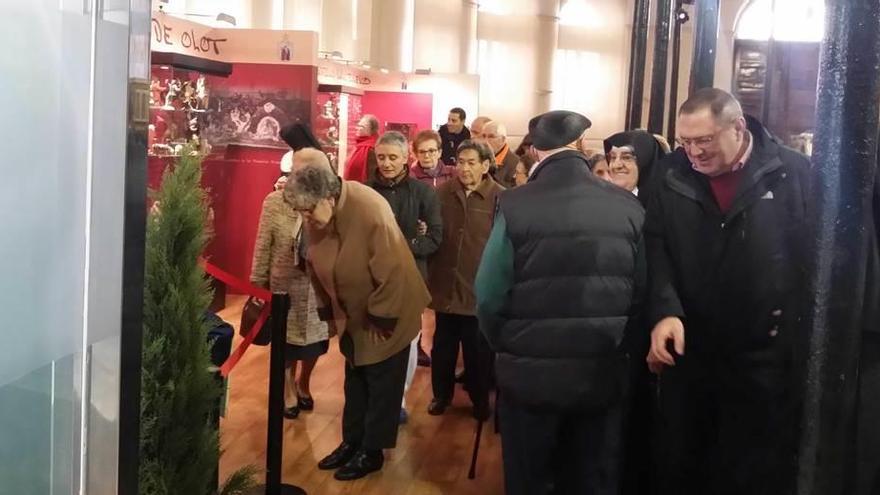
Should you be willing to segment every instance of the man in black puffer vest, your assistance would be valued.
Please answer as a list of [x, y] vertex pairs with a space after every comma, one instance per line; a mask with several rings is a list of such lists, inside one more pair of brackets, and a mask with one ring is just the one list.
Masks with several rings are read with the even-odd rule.
[[640, 299], [646, 270], [640, 242], [644, 211], [633, 195], [593, 176], [577, 146], [591, 122], [585, 117], [572, 112], [555, 111], [533, 118], [528, 127], [540, 159], [525, 186], [502, 193], [492, 233], [484, 252], [476, 283], [480, 328], [497, 355], [496, 372], [501, 401], [500, 418], [507, 494], [583, 493], [613, 495], [618, 493], [627, 377], [626, 331]]

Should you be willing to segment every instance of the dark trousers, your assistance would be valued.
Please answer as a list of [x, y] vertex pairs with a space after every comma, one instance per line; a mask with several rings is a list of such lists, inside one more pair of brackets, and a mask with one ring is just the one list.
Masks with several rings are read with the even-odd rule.
[[648, 369], [645, 361], [640, 352], [637, 358], [630, 358], [630, 377], [627, 412], [624, 429], [624, 459], [621, 491], [622, 495], [655, 495], [657, 490], [653, 457], [657, 417], [656, 394], [657, 389], [656, 378]]
[[796, 472], [800, 414], [800, 392], [790, 358], [773, 348], [736, 354], [711, 353], [689, 348], [687, 354], [676, 358], [676, 366], [665, 369], [660, 378], [660, 436], [656, 453], [662, 495], [785, 495], [793, 493]]
[[880, 361], [880, 334], [872, 332], [865, 332], [863, 336], [860, 361], [859, 384], [858, 432], [857, 436], [858, 456], [858, 488], [853, 492], [859, 495], [880, 495], [880, 423], [876, 420], [880, 414]]
[[394, 447], [396, 443], [400, 410], [404, 389], [410, 346], [406, 346], [403, 350], [383, 361], [374, 364], [362, 366], [354, 366], [347, 362], [345, 366], [345, 381], [344, 388], [345, 402], [343, 414], [343, 440], [347, 443], [358, 445], [367, 450], [377, 450]]
[[441, 400], [450, 401], [453, 397], [455, 381], [455, 372], [460, 344], [466, 370], [465, 379], [468, 392], [473, 405], [487, 405], [490, 386], [492, 361], [492, 352], [479, 330], [477, 317], [436, 312], [436, 327], [432, 352], [432, 385], [434, 397]]
[[506, 495], [570, 495], [618, 495], [622, 449], [623, 403], [604, 410], [592, 412], [540, 412], [521, 407], [500, 394], [500, 419]]

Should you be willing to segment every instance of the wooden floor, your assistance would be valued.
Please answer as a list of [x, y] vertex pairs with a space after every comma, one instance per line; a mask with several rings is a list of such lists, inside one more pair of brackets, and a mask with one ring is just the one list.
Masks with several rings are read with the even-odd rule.
[[[475, 481], [467, 479], [475, 431], [475, 422], [470, 415], [470, 403], [465, 393], [458, 386], [453, 406], [441, 417], [427, 415], [426, 409], [432, 397], [429, 368], [419, 368], [406, 398], [410, 421], [400, 428], [397, 448], [386, 452], [385, 466], [382, 471], [353, 482], [337, 482], [332, 471], [319, 471], [316, 466], [318, 461], [333, 450], [341, 441], [341, 416], [343, 405], [343, 359], [333, 338], [328, 353], [320, 358], [312, 378], [311, 389], [316, 404], [314, 411], [302, 413], [298, 419], [285, 421], [284, 438], [283, 481], [304, 488], [310, 495], [333, 494], [431, 495], [435, 494], [484, 495], [503, 494], [500, 436], [494, 433], [494, 423], [487, 423], [483, 432]], [[225, 418], [221, 422], [222, 447], [225, 451], [220, 464], [220, 482], [238, 468], [250, 464], [264, 468], [266, 449], [266, 408], [268, 393], [268, 348], [252, 346], [230, 375], [228, 404]], [[227, 308], [219, 315], [237, 327], [244, 302], [243, 297], [229, 297]], [[423, 345], [429, 353], [434, 322], [427, 321]]]

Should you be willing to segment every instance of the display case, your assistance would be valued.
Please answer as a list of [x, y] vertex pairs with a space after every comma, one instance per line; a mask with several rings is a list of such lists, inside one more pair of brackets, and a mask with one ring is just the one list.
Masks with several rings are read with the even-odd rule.
[[[222, 64], [229, 66], [228, 72], [221, 74], [202, 71], [197, 68], [166, 64], [154, 64], [152, 68], [151, 95], [151, 122], [150, 153], [156, 156], [175, 156], [187, 141], [197, 142], [204, 154], [230, 155], [230, 150], [245, 148], [249, 150], [288, 150], [287, 146], [278, 133], [286, 125], [297, 122], [310, 123], [312, 114], [314, 71], [311, 67], [295, 66], [289, 67], [258, 64], [234, 64]], [[330, 108], [320, 114], [332, 115], [334, 111]]]
[[314, 131], [324, 151], [331, 160], [333, 166], [342, 173], [342, 169], [354, 147], [356, 142], [356, 126], [363, 114], [362, 103], [363, 91], [359, 89], [340, 85], [326, 84], [319, 84], [316, 102], [317, 110], [314, 122]]
[[203, 134], [210, 124], [211, 114], [217, 111], [216, 106], [212, 107], [209, 84], [206, 74], [193, 70], [181, 69], [168, 65], [153, 65], [151, 70], [150, 99], [149, 154], [159, 156], [177, 156], [186, 143], [191, 142], [198, 146], [205, 155], [211, 151], [211, 145]]

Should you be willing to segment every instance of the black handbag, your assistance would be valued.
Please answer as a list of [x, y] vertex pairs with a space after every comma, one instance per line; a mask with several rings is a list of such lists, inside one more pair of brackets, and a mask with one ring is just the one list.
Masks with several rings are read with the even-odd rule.
[[[260, 299], [250, 296], [245, 304], [242, 314], [239, 329], [239, 333], [243, 338], [248, 334], [256, 324], [264, 308], [267, 303]], [[271, 340], [271, 329], [272, 327], [271, 316], [269, 316], [264, 323], [252, 343], [259, 346], [266, 346], [270, 344]]]

